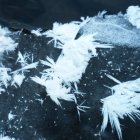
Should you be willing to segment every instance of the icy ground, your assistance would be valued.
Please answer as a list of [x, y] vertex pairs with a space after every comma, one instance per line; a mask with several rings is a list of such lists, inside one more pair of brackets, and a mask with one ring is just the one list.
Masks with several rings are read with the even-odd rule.
[[[16, 139], [23, 140], [38, 140], [39, 138], [43, 138], [47, 140], [90, 140], [100, 140], [100, 136], [103, 140], [113, 140], [118, 139], [117, 134], [111, 133], [111, 129], [109, 125], [107, 129], [102, 136], [99, 135], [102, 119], [101, 109], [102, 105], [100, 99], [108, 96], [111, 90], [104, 86], [111, 86], [117, 85], [110, 80], [105, 74], [109, 74], [122, 81], [132, 80], [140, 77], [140, 59], [139, 61], [140, 53], [140, 49], [132, 48], [121, 48], [117, 48], [109, 49], [98, 49], [98, 57], [92, 58], [90, 61], [85, 73], [80, 81], [80, 83], [78, 86], [80, 91], [87, 93], [77, 99], [81, 102], [85, 101], [84, 105], [91, 107], [91, 108], [86, 110], [86, 113], [81, 112], [80, 116], [80, 122], [78, 117], [77, 109], [74, 102], [62, 102], [62, 108], [58, 106], [46, 95], [45, 88], [37, 84], [32, 81], [27, 77], [33, 76], [40, 73], [37, 72], [42, 70], [40, 68], [31, 70], [30, 72], [26, 74], [27, 78], [23, 83], [20, 88], [10, 87], [6, 90], [10, 92], [1, 93], [0, 97], [0, 121], [1, 131], [7, 135]], [[60, 54], [60, 50], [52, 48], [50, 43], [49, 46], [45, 37], [37, 37], [34, 35], [26, 35], [22, 33], [19, 39], [19, 48], [15, 51], [20, 51], [23, 53], [27, 51], [31, 54], [34, 54], [34, 60], [43, 59], [43, 61], [46, 57], [46, 54], [56, 60], [57, 56]], [[125, 117], [125, 120], [121, 120], [121, 122], [124, 126], [123, 135], [123, 140], [132, 140], [133, 138], [137, 139], [140, 138], [139, 134], [140, 130], [140, 121], [136, 120], [136, 123], [134, 123]], [[15, 63], [17, 56], [17, 52], [12, 52], [8, 54], [5, 53], [3, 62], [6, 67], [11, 67], [16, 70], [18, 67]], [[8, 118], [9, 112], [14, 116], [10, 119]]]
[[[126, 140], [139, 139], [140, 125], [139, 114], [139, 96], [140, 90], [139, 86], [140, 70], [140, 63], [139, 34], [140, 34], [138, 18], [133, 19], [129, 12], [139, 11], [139, 7], [136, 7], [136, 11], [130, 8], [127, 12], [128, 19], [125, 19], [127, 15], [117, 15], [114, 21], [114, 16], [107, 16], [104, 19], [104, 14], [100, 14], [96, 17], [89, 20], [87, 19], [82, 28], [79, 32], [77, 26], [80, 23], [69, 24], [65, 26], [56, 23], [54, 29], [46, 33], [41, 33], [40, 30], [29, 32], [22, 30], [18, 32], [11, 32], [6, 29], [1, 29], [0, 39], [1, 47], [0, 51], [1, 55], [0, 80], [0, 126], [1, 140], [7, 140], [11, 139], [20, 140], [101, 140], [113, 140], [122, 139]], [[95, 41], [89, 34], [94, 35], [95, 30], [99, 35], [99, 36], [95, 34]], [[103, 31], [104, 23], [107, 28]], [[101, 23], [103, 26], [96, 26]], [[69, 31], [66, 27], [71, 27]], [[108, 28], [113, 29], [108, 32]], [[100, 48], [101, 46], [107, 47], [105, 48]], [[116, 29], [120, 29], [118, 33]], [[47, 39], [44, 35], [48, 35]], [[59, 64], [66, 64], [64, 65], [57, 65]], [[106, 45], [101, 43], [107, 43]]]

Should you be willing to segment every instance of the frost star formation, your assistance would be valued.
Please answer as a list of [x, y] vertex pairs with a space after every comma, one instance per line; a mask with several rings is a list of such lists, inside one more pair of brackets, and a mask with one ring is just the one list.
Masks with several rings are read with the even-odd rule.
[[[4, 27], [0, 27], [0, 90], [1, 110], [8, 105], [8, 111], [0, 114], [5, 116], [5, 120], [0, 119], [0, 140], [25, 140], [29, 138], [22, 138], [22, 134], [25, 128], [29, 127], [32, 137], [29, 139], [38, 140], [48, 139], [35, 129], [39, 126], [39, 124], [32, 126], [30, 122], [27, 122], [27, 116], [33, 110], [34, 113], [31, 118], [34, 122], [38, 121], [36, 115], [40, 117], [41, 115], [36, 113], [36, 106], [41, 108], [42, 113], [44, 110], [49, 117], [49, 106], [51, 109], [52, 100], [54, 103], [54, 112], [58, 109], [67, 110], [66, 104], [70, 103], [74, 104], [79, 122], [82, 122], [82, 112], [92, 112], [92, 108], [95, 108], [96, 104], [94, 98], [98, 97], [98, 102], [102, 104], [99, 108], [100, 115], [102, 118], [102, 122], [99, 122], [98, 133], [94, 133], [94, 137], [98, 135], [102, 137], [108, 127], [113, 130], [119, 140], [123, 139], [123, 132], [125, 124], [121, 125], [125, 120], [137, 122], [140, 118], [140, 48], [140, 6], [131, 6], [126, 10], [126, 14], [119, 13], [116, 15], [107, 15], [106, 10], [93, 17], [81, 18], [81, 21], [74, 21], [64, 24], [54, 22], [52, 30], [42, 31], [41, 29], [33, 30], [29, 36], [22, 31], [16, 32]], [[14, 97], [16, 103], [9, 104]], [[96, 114], [92, 113], [90, 119], [96, 117]], [[92, 90], [89, 94], [87, 88], [88, 85]], [[43, 124], [46, 120], [42, 117], [41, 123]], [[41, 44], [42, 38], [45, 42], [42, 46]], [[98, 94], [100, 88], [104, 88]], [[26, 44], [26, 40], [28, 40], [29, 44]], [[36, 42], [32, 41], [35, 37]], [[7, 98], [3, 95], [8, 95], [8, 98]], [[89, 102], [86, 96], [90, 98]], [[123, 77], [118, 76], [123, 74]], [[57, 125], [54, 120], [54, 125]], [[86, 77], [86, 72], [88, 76]]]

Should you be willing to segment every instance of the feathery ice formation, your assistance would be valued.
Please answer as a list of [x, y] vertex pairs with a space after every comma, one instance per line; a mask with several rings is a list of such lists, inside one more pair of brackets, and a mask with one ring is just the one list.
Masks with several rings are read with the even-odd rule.
[[[97, 48], [112, 48], [112, 46], [140, 47], [140, 7], [136, 6], [130, 6], [127, 10], [127, 14], [109, 15], [105, 15], [105, 12], [100, 13], [96, 16], [91, 18], [82, 18], [82, 22], [73, 22], [64, 24], [54, 23], [53, 25], [53, 29], [45, 32], [41, 33], [41, 29], [35, 30], [31, 32], [37, 36], [45, 36], [52, 39], [48, 43], [54, 44], [54, 48], [61, 49], [61, 53], [56, 62], [50, 57], [46, 56], [46, 60], [40, 60], [36, 62], [33, 61], [33, 54], [32, 56], [27, 53], [22, 54], [19, 50], [17, 60], [18, 61], [14, 62], [19, 64], [20, 68], [16, 70], [12, 70], [12, 68], [7, 68], [3, 65], [1, 60], [0, 75], [0, 93], [3, 93], [8, 86], [20, 87], [26, 77], [26, 73], [27, 73], [32, 69], [36, 69], [38, 65], [43, 65], [47, 68], [41, 72], [41, 77], [35, 76], [31, 77], [31, 80], [45, 87], [47, 94], [57, 105], [61, 105], [60, 100], [73, 101], [77, 104], [77, 100], [75, 94], [83, 94], [78, 91], [77, 83], [79, 83], [83, 73], [84, 74], [87, 67], [90, 59], [98, 55], [96, 51]], [[103, 104], [102, 110], [103, 118], [103, 122], [101, 128], [102, 133], [106, 128], [108, 123], [110, 121], [112, 129], [116, 129], [119, 139], [122, 139], [122, 133], [120, 125], [119, 119], [124, 119], [124, 117], [128, 117], [134, 121], [135, 119], [140, 117], [140, 79], [132, 80], [134, 81], [121, 82], [109, 75], [106, 75], [118, 84], [112, 87], [111, 86], [112, 95], [100, 100]], [[14, 51], [18, 46], [14, 38], [17, 34], [10, 31], [6, 28], [0, 27], [0, 54], [1, 58], [5, 52]], [[76, 108], [78, 108], [78, 115], [80, 110], [85, 111], [80, 108], [81, 107], [89, 108], [81, 105]], [[72, 89], [75, 88], [75, 91]]]
[[[48, 56], [46, 61], [42, 60], [41, 61], [42, 64], [48, 66], [49, 68], [44, 70], [42, 74], [41, 78], [37, 77], [32, 77], [32, 80], [41, 85], [45, 86], [47, 92], [50, 97], [56, 104], [60, 105], [59, 99], [68, 100], [68, 101], [72, 101], [72, 100], [76, 102], [76, 99], [74, 93], [70, 93], [72, 88], [72, 84], [77, 83], [78, 83], [81, 78], [83, 73], [84, 73], [89, 61], [92, 57], [97, 55], [96, 50], [96, 48], [113, 48], [109, 45], [105, 44], [101, 44], [97, 42], [94, 39], [94, 34], [87, 35], [83, 35], [77, 39], [74, 39], [78, 31], [85, 21], [81, 22], [83, 23], [77, 23], [73, 22], [68, 24], [61, 25], [63, 24], [54, 23], [53, 30], [50, 30], [42, 34], [47, 37], [51, 37], [54, 38], [50, 41], [54, 41], [54, 47], [62, 49], [62, 51], [56, 62], [55, 62], [50, 58]], [[67, 31], [70, 30], [69, 32]]]
[[112, 94], [110, 96], [103, 99], [101, 99], [101, 101], [103, 104], [102, 111], [103, 117], [103, 121], [101, 129], [101, 131], [104, 131], [107, 126], [108, 122], [109, 121], [110, 121], [112, 129], [116, 129], [119, 139], [122, 139], [122, 133], [120, 125], [119, 118], [122, 119], [124, 119], [124, 117], [128, 117], [132, 120], [135, 121], [136, 118], [140, 119], [140, 109], [139, 111], [140, 105], [140, 78], [136, 79], [136, 80], [124, 82], [122, 83], [113, 77], [109, 75], [107, 75], [109, 78], [118, 83], [116, 85], [112, 87], [111, 86]]

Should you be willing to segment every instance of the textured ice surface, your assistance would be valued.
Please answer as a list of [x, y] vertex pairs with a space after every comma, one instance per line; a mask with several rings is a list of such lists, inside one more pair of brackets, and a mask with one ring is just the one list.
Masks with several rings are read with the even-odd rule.
[[80, 29], [78, 34], [80, 34], [76, 36], [78, 37], [80, 35], [85, 34], [89, 34], [94, 33], [96, 34], [95, 39], [100, 42], [103, 43], [109, 43], [116, 46], [129, 47], [140, 47], [140, 29], [138, 29], [130, 23], [126, 15], [119, 14], [117, 15], [107, 15], [102, 13], [97, 16], [93, 17], [92, 17], [88, 23]]
[[[137, 81], [136, 79], [140, 77], [140, 50], [136, 48], [139, 36], [139, 30], [135, 28], [126, 15], [111, 15], [104, 18], [102, 14], [91, 19], [88, 24], [83, 26], [83, 30], [91, 21], [91, 25], [95, 25], [95, 28], [100, 31], [96, 41], [93, 37], [96, 33], [92, 31], [92, 34], [86, 33], [82, 34], [79, 38], [75, 39], [79, 26], [79, 22], [72, 22], [76, 24], [67, 24], [64, 26], [61, 24], [56, 24], [54, 30], [50, 30], [42, 35], [42, 31], [38, 30], [32, 34], [28, 34], [23, 31], [18, 37], [19, 44], [15, 51], [7, 53], [4, 50], [3, 60], [2, 62], [5, 66], [5, 68], [10, 68], [11, 71], [7, 71], [1, 72], [1, 77], [0, 82], [3, 81], [3, 87], [0, 96], [0, 132], [3, 132], [7, 136], [22, 140], [37, 140], [41, 139], [52, 140], [99, 140], [103, 139], [108, 140], [113, 140], [118, 139], [116, 131], [113, 134], [111, 127], [106, 125], [109, 119], [112, 121], [112, 126], [117, 128], [119, 136], [123, 135], [123, 139], [126, 140], [139, 139], [140, 120], [133, 118], [133, 115], [137, 115], [139, 104], [139, 86], [136, 86]], [[105, 122], [102, 130], [106, 129], [101, 135], [100, 131], [102, 120], [101, 108], [103, 108]], [[108, 46], [101, 43], [113, 43], [114, 48], [107, 48]], [[110, 75], [109, 74], [121, 81], [109, 79], [106, 75]], [[136, 123], [131, 122], [129, 118], [135, 119]], [[11, 77], [13, 86], [9, 86]], [[127, 48], [123, 47], [114, 47], [119, 45], [120, 46], [128, 46]], [[74, 100], [76, 98], [76, 102], [65, 102]], [[113, 95], [110, 89], [114, 89]], [[136, 39], [137, 42], [131, 42]], [[133, 83], [129, 81], [134, 79]], [[2, 92], [4, 87], [5, 93]], [[103, 104], [100, 101], [102, 98]], [[120, 127], [120, 124], [125, 125]], [[60, 108], [57, 104], [62, 106]], [[47, 34], [49, 38], [46, 38]], [[10, 74], [10, 79], [8, 74]]]

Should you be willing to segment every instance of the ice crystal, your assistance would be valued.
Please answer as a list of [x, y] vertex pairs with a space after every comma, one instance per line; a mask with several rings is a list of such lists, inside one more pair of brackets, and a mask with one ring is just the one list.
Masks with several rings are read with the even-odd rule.
[[[23, 55], [22, 56], [21, 52], [18, 52], [18, 57], [16, 63], [20, 63], [21, 64], [21, 68], [16, 70], [12, 72], [11, 72], [13, 79], [12, 83], [10, 84], [13, 85], [16, 87], [16, 85], [21, 86], [22, 83], [25, 78], [25, 73], [30, 71], [30, 69], [33, 69], [37, 67], [39, 62], [33, 62], [33, 59], [30, 59], [30, 57], [28, 53], [26, 53]], [[31, 63], [28, 62], [31, 61]]]
[[0, 136], [0, 140], [16, 140], [13, 138], [8, 137], [10, 136], [4, 136], [2, 133]]
[[61, 99], [69, 101], [74, 101], [75, 99], [75, 98], [74, 94], [70, 94], [69, 91], [70, 93], [70, 88], [65, 86], [66, 85], [62, 85], [62, 81], [58, 78], [54, 78], [49, 80], [46, 80], [42, 78], [40, 78], [36, 76], [37, 77], [32, 77], [31, 79], [37, 83], [45, 87], [46, 89], [46, 91], [50, 97], [57, 105], [61, 105], [59, 99]]
[[126, 14], [128, 18], [128, 19], [132, 25], [138, 27], [136, 28], [140, 29], [140, 7], [138, 6], [129, 6], [127, 10], [127, 14]]
[[[54, 41], [54, 47], [61, 48], [61, 45], [65, 44], [67, 41], [72, 40], [76, 37], [77, 34], [79, 29], [88, 22], [90, 18], [88, 16], [87, 18], [81, 17], [81, 20], [83, 21], [75, 21], [68, 23], [63, 24], [56, 22], [53, 24], [53, 29], [51, 30], [49, 30], [45, 32], [41, 33], [41, 29], [33, 30], [31, 32], [36, 35], [38, 36], [42, 36], [43, 35], [47, 37], [51, 38], [53, 39], [48, 42], [49, 43], [53, 41]], [[59, 41], [61, 42], [58, 42]]]
[[41, 34], [42, 29], [38, 28], [40, 29], [34, 30], [32, 30], [31, 33], [36, 35], [37, 36], [42, 36], [42, 32]]
[[16, 88], [18, 84], [19, 88], [23, 82], [23, 81], [25, 78], [24, 74], [22, 74], [24, 73], [20, 74], [17, 73], [13, 75], [13, 79], [11, 85], [14, 85]]
[[0, 85], [3, 85], [7, 88], [9, 84], [9, 81], [11, 80], [11, 76], [7, 73], [11, 71], [11, 69], [10, 68], [0, 67]]
[[124, 83], [118, 83], [118, 80], [114, 78], [112, 79], [112, 76], [110, 76], [108, 77], [115, 81], [117, 81], [118, 85], [114, 86], [111, 88], [112, 92], [112, 95], [101, 100], [101, 101], [103, 104], [102, 111], [103, 117], [103, 121], [101, 130], [104, 131], [107, 126], [108, 122], [109, 121], [110, 121], [112, 128], [112, 129], [116, 129], [119, 139], [122, 139], [122, 133], [120, 125], [119, 119], [124, 119], [125, 116], [129, 117], [131, 120], [135, 121], [136, 118], [139, 118], [140, 120], [140, 109], [139, 111], [140, 103], [140, 78], [132, 81], [122, 82]]
[[16, 62], [17, 64], [17, 62], [21, 64], [22, 67], [26, 66], [27, 64], [28, 66], [29, 54], [27, 53], [26, 52], [23, 56], [19, 50], [18, 55], [18, 57]]
[[[44, 32], [40, 29], [30, 31], [37, 36], [46, 36], [51, 40], [47, 42], [55, 45], [53, 46], [56, 48], [62, 49], [60, 55], [56, 62], [51, 58], [47, 56], [45, 60], [40, 60], [40, 63], [46, 67], [41, 73], [40, 71], [41, 77], [36, 76], [32, 77], [30, 79], [44, 87], [48, 96], [58, 105], [61, 106], [61, 100], [74, 101], [77, 106], [77, 110], [80, 120], [80, 111], [85, 112], [85, 109], [89, 109], [90, 107], [83, 105], [85, 101], [79, 104], [76, 98], [79, 95], [83, 96], [85, 93], [79, 91], [77, 85], [85, 72], [86, 69], [91, 58], [97, 56], [97, 48], [114, 48], [111, 46], [117, 46], [140, 47], [140, 6], [129, 6], [126, 14], [106, 15], [106, 11], [104, 11], [95, 16], [91, 18], [81, 18], [82, 21], [74, 21], [69, 23], [63, 24], [56, 22], [53, 25], [53, 29]], [[120, 124], [119, 119], [123, 119], [128, 116], [131, 120], [135, 121], [136, 118], [140, 119], [140, 78], [132, 81], [122, 82], [110, 75], [106, 74], [106, 76], [118, 84], [110, 88], [113, 94], [101, 100], [103, 104], [102, 111], [103, 118], [103, 122], [101, 127], [101, 131], [105, 130], [109, 122], [110, 122], [112, 129], [117, 131], [119, 139], [122, 139], [122, 133]], [[0, 93], [5, 91], [5, 88], [9, 87], [9, 83], [15, 87], [20, 86], [25, 78], [25, 73], [30, 71], [30, 70], [38, 67], [39, 62], [33, 62], [33, 56], [31, 60], [29, 53], [22, 54], [19, 50], [18, 57], [16, 63], [19, 63], [21, 67], [13, 72], [10, 68], [0, 67]], [[5, 51], [10, 51], [15, 50], [17, 45], [11, 36], [11, 32], [6, 28], [2, 28], [0, 25], [0, 55]], [[9, 121], [15, 118], [11, 111], [8, 115]], [[1, 136], [0, 140], [10, 140], [9, 136]], [[37, 100], [43, 103], [43, 99], [35, 99]]]
[[84, 100], [82, 103], [78, 105], [77, 103], [77, 110], [79, 118], [80, 121], [80, 111], [85, 112], [87, 111], [85, 110], [91, 108], [82, 104], [86, 103], [85, 102]]
[[15, 50], [16, 46], [17, 48], [18, 43], [14, 43], [16, 42], [10, 37], [11, 32], [6, 28], [2, 28], [0, 25], [0, 51], [1, 55], [5, 50], [6, 52]]
[[36, 62], [29, 64], [11, 73], [16, 73], [17, 71], [17, 73], [21, 71], [24, 72], [29, 71], [27, 70], [33, 69], [37, 67], [39, 62]]
[[14, 119], [16, 115], [12, 114], [12, 111], [10, 111], [8, 115], [8, 119], [9, 121]]
[[[41, 73], [42, 75], [40, 79], [36, 77], [31, 79], [41, 85], [45, 85], [47, 93], [51, 98], [55, 102], [60, 105], [60, 103], [58, 99], [62, 99], [72, 101], [73, 99], [76, 103], [76, 97], [75, 99], [74, 93], [70, 93], [72, 89], [72, 85], [70, 84], [78, 82], [81, 78], [83, 73], [84, 73], [90, 59], [93, 57], [97, 56], [96, 49], [97, 48], [112, 48], [112, 46], [107, 44], [101, 44], [97, 42], [94, 38], [94, 34], [87, 35], [83, 35], [77, 39], [75, 39], [77, 33], [80, 27], [87, 23], [88, 20], [89, 22], [89, 18], [85, 19], [81, 19], [84, 21], [80, 22], [74, 22], [63, 24], [54, 23], [53, 29], [45, 32], [43, 34], [50, 38], [51, 36], [52, 40], [50, 41], [54, 41], [54, 47], [60, 48], [63, 50], [55, 63], [53, 59], [52, 59], [48, 57], [44, 60], [40, 60], [41, 63], [49, 68], [46, 69]], [[55, 86], [57, 88], [54, 88], [54, 84]]]
[[79, 91], [78, 88], [76, 81], [74, 84], [74, 89], [73, 87], [74, 93], [74, 94], [83, 96], [84, 95], [87, 93], [81, 92]]
[[50, 41], [54, 41], [54, 47], [58, 47], [59, 49], [60, 45], [56, 44], [59, 43], [56, 41], [60, 41], [62, 43], [60, 44], [65, 44], [67, 41], [72, 40], [75, 38], [78, 31], [80, 27], [78, 23], [77, 22], [73, 22], [64, 24], [60, 24], [56, 22], [53, 24], [53, 28], [54, 29], [50, 30], [47, 31], [43, 34], [47, 36], [45, 37], [49, 37], [54, 38]]

